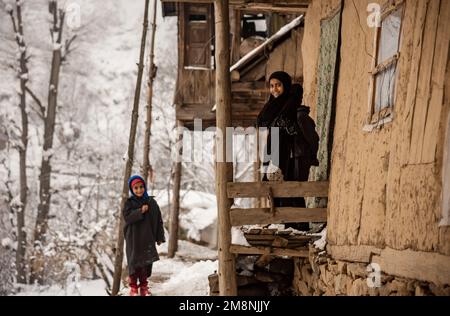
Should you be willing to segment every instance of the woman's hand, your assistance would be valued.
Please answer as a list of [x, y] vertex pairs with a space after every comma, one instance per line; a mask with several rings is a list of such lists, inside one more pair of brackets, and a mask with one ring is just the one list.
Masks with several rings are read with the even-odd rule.
[[147, 212], [149, 208], [148, 209], [148, 205], [143, 205], [141, 208], [141, 213], [143, 214]]

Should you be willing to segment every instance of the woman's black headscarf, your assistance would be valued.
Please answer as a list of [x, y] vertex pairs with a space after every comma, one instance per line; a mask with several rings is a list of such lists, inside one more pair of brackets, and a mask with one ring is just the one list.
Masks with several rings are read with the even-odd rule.
[[[276, 98], [271, 94], [268, 101], [258, 116], [257, 121], [257, 127], [269, 127], [272, 123], [281, 113], [285, 108], [287, 102], [291, 94], [292, 79], [290, 75], [283, 71], [276, 71], [269, 77], [269, 83], [271, 79], [278, 79], [283, 85], [284, 91], [280, 96]], [[301, 92], [300, 96], [303, 94]]]

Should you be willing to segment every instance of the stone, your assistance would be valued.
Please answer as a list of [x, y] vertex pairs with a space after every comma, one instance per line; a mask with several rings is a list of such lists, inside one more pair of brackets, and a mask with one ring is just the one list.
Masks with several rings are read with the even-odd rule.
[[449, 289], [448, 287], [446, 292], [443, 287], [440, 287], [436, 285], [433, 283], [429, 283], [429, 288], [432, 294], [436, 296], [448, 296], [450, 295], [450, 291], [447, 290]]
[[301, 269], [301, 277], [304, 282], [309, 285], [311, 284], [312, 272], [311, 266], [308, 263], [307, 265], [303, 265]]
[[328, 287], [324, 293], [323, 295], [326, 296], [336, 296], [336, 293], [335, 293], [333, 288], [329, 287]]
[[338, 274], [334, 279], [334, 290], [337, 296], [338, 295], [343, 295], [347, 294], [347, 282], [349, 278], [346, 274]]
[[394, 277], [390, 275], [382, 274], [381, 277], [381, 283], [383, 284], [390, 283], [393, 279], [394, 281]]
[[365, 279], [357, 278], [359, 279], [354, 280], [350, 291], [348, 294], [348, 295], [353, 296], [366, 296], [369, 294], [368, 290], [370, 289], [369, 288]]
[[302, 296], [310, 296], [311, 294], [306, 283], [304, 281], [300, 281], [297, 283], [299, 294]]
[[347, 263], [342, 261], [338, 261], [337, 264], [337, 272], [340, 274], [347, 274]]
[[427, 296], [427, 290], [422, 286], [421, 285], [417, 285], [415, 289], [415, 296]]
[[391, 287], [391, 291], [395, 292], [407, 290], [407, 284], [403, 282], [398, 280], [399, 279], [395, 279], [390, 283], [389, 284], [390, 289]]
[[366, 265], [357, 263], [348, 263], [347, 266], [347, 274], [353, 278], [353, 279], [360, 278], [367, 278], [368, 274], [367, 270], [366, 269]]
[[326, 282], [326, 265], [320, 265], [319, 267], [320, 275], [320, 279], [324, 282]]
[[379, 290], [379, 288], [373, 287], [375, 288], [370, 288], [369, 286], [368, 294], [369, 292], [369, 296], [378, 296], [380, 295]]

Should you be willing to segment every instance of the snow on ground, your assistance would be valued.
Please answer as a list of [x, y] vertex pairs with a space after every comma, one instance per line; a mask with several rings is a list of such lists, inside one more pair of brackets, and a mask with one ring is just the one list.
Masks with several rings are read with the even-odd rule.
[[[165, 296], [169, 295], [174, 296], [205, 296], [209, 295], [209, 289], [208, 276], [218, 270], [218, 262], [209, 260], [196, 262], [192, 264], [188, 265], [184, 262], [182, 263], [172, 259], [164, 259], [154, 264], [154, 268], [155, 276], [150, 278], [150, 285], [152, 293], [157, 296]], [[160, 268], [167, 270], [171, 270], [171, 278], [160, 283], [153, 283], [152, 279], [156, 280], [159, 273], [161, 276]], [[184, 266], [180, 269], [180, 263]]]
[[[158, 247], [161, 259], [154, 263], [152, 276], [149, 283], [151, 292], [156, 296], [205, 296], [209, 295], [209, 289], [208, 276], [218, 270], [217, 252], [205, 247], [200, 246], [180, 239], [179, 244], [179, 250], [174, 259], [169, 259], [164, 255], [167, 251], [167, 243]], [[21, 292], [16, 296], [107, 296], [106, 285], [102, 279], [96, 280], [78, 280], [72, 276], [64, 287], [58, 286], [21, 286]], [[120, 294], [123, 295], [128, 295], [128, 288], [122, 288]]]

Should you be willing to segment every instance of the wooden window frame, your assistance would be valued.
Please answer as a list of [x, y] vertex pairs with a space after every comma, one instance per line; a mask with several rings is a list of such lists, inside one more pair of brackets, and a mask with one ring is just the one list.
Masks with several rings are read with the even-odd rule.
[[444, 145], [444, 151], [442, 169], [442, 217], [438, 227], [450, 226], [450, 189], [449, 191], [450, 185], [450, 112], [447, 116], [446, 135]]
[[[375, 112], [376, 76], [395, 64], [395, 78], [397, 79], [398, 75], [398, 62], [400, 58], [400, 49], [405, 11], [405, 0], [388, 0], [382, 8], [382, 12], [380, 22], [380, 26], [375, 29], [374, 39], [372, 65], [370, 73], [369, 86], [368, 115], [365, 130], [370, 131], [375, 127], [378, 127], [392, 121], [393, 113], [393, 106], [387, 106], [378, 111]], [[380, 47], [380, 40], [383, 21], [391, 14], [396, 11], [403, 6], [398, 42], [398, 52], [388, 59], [378, 64], [378, 51]], [[395, 80], [394, 85], [394, 105], [396, 102], [396, 97], [397, 93], [396, 88], [397, 84], [397, 80]]]
[[[209, 71], [214, 70], [215, 66], [215, 62], [213, 54], [214, 41], [213, 18], [213, 14], [214, 8], [209, 4], [200, 4], [190, 3], [188, 4], [183, 4], [183, 10], [184, 36], [183, 40], [184, 44], [183, 61], [183, 68], [186, 70], [198, 70]], [[188, 33], [189, 31], [189, 22], [190, 8], [191, 4], [194, 8], [193, 12], [203, 14], [202, 12], [195, 12], [197, 11], [195, 7], [200, 5], [208, 9], [204, 13], [206, 17], [206, 22], [191, 22], [194, 23], [205, 23], [209, 29], [210, 34], [210, 38], [204, 47], [206, 55], [207, 61], [204, 65], [190, 65], [188, 61], [189, 47]]]

